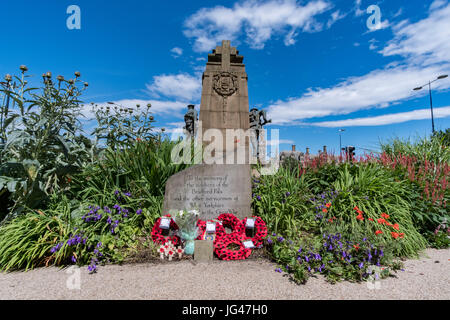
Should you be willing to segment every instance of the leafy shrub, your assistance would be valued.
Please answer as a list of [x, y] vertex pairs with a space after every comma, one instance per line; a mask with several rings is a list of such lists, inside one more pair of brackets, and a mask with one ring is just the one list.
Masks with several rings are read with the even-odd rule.
[[126, 149], [113, 151], [110, 147], [100, 154], [99, 160], [92, 164], [86, 166], [83, 172], [73, 177], [70, 191], [76, 198], [100, 201], [104, 194], [110, 193], [116, 189], [127, 190], [137, 197], [146, 198], [164, 195], [166, 182], [170, 176], [188, 167], [188, 164], [173, 164], [171, 160], [171, 152], [176, 143], [167, 139], [143, 141], [136, 141]]
[[27, 87], [26, 67], [22, 66], [22, 77], [15, 77], [19, 85], [12, 84], [12, 76], [7, 77], [7, 84], [4, 89], [0, 90], [5, 97], [0, 110], [1, 120], [1, 135], [2, 145], [0, 149], [0, 192], [5, 194], [7, 189], [14, 202], [14, 206], [9, 210], [13, 214], [19, 214], [27, 208], [39, 208], [48, 199], [48, 195], [67, 183], [68, 175], [80, 170], [88, 159], [88, 139], [80, 134], [79, 120], [80, 110], [78, 98], [87, 87], [87, 83], [82, 84], [80, 89], [79, 72], [75, 73], [75, 79], [65, 80], [62, 76], [58, 76], [57, 81], [52, 81], [51, 73], [43, 74], [44, 86], [39, 93], [34, 93], [37, 89]]
[[162, 199], [155, 197], [146, 201], [153, 204], [145, 208], [140, 207], [141, 199], [132, 198], [128, 192], [121, 192], [117, 191], [103, 198], [102, 206], [95, 204], [86, 205], [77, 201], [70, 201], [65, 197], [53, 195], [51, 208], [45, 212], [40, 211], [27, 213], [9, 221], [0, 228], [0, 269], [4, 271], [35, 268], [39, 266], [58, 265], [62, 266], [71, 264], [88, 265], [91, 272], [95, 272], [100, 263], [121, 263], [129, 253], [133, 253], [136, 247], [141, 244], [139, 238], [148, 235], [155, 220], [160, 215]]

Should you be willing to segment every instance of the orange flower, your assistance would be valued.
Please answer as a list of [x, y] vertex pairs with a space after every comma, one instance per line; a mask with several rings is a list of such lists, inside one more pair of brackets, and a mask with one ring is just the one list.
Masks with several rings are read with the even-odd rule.
[[395, 232], [391, 232], [392, 237], [395, 239], [397, 239], [399, 236], [399, 234]]
[[382, 213], [381, 216], [386, 219], [389, 219], [390, 216], [385, 213]]
[[377, 218], [377, 222], [381, 224], [387, 223], [385, 222], [387, 221], [383, 218], [379, 218], [378, 220]]
[[325, 206], [328, 208], [331, 207], [331, 203], [327, 203]]
[[376, 235], [384, 233], [380, 230], [376, 230], [375, 233]]
[[361, 214], [359, 214], [356, 218], [359, 220], [363, 221], [364, 219], [363, 215]]
[[324, 208], [321, 210], [325, 213], [327, 213], [329, 211], [325, 208]]
[[399, 226], [396, 222], [393, 226], [394, 229], [399, 230]]

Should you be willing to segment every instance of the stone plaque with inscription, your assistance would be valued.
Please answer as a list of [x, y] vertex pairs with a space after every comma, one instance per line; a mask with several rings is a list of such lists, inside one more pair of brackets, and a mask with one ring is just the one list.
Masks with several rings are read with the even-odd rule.
[[200, 211], [200, 219], [204, 220], [216, 218], [222, 213], [233, 213], [239, 218], [243, 218], [251, 215], [251, 192], [250, 165], [225, 165], [213, 165], [201, 164], [189, 168], [170, 177], [166, 184], [164, 204], [164, 213], [168, 213], [172, 210], [187, 210], [196, 209]]

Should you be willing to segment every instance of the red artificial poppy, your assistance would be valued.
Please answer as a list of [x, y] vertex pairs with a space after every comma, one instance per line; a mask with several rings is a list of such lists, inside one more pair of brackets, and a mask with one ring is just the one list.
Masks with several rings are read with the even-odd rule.
[[395, 232], [391, 232], [392, 237], [395, 239], [397, 239], [399, 236], [399, 234]]
[[325, 206], [328, 208], [331, 207], [331, 203], [327, 203]]
[[380, 230], [376, 230], [375, 233], [376, 235], [384, 233]]
[[164, 248], [160, 248], [159, 252], [160, 251], [162, 253], [166, 252], [165, 251], [165, 249]]
[[173, 255], [174, 253], [171, 249], [168, 253], [168, 255]]
[[396, 222], [393, 226], [394, 229], [399, 230], [399, 226]]

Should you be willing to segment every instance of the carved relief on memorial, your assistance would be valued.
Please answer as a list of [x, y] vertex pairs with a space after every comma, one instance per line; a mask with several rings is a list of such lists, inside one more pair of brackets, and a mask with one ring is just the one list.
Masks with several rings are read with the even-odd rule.
[[238, 77], [235, 75], [229, 72], [222, 72], [215, 74], [213, 77], [213, 82], [214, 90], [220, 95], [224, 97], [227, 97], [232, 95], [236, 92], [238, 91]]

